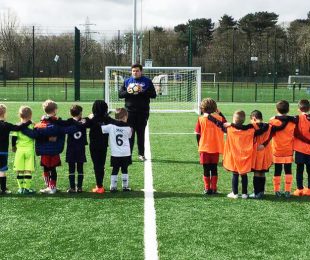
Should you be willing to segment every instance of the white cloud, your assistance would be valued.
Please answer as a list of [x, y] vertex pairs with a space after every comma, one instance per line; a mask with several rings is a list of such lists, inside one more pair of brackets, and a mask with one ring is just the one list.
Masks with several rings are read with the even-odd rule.
[[[20, 19], [20, 24], [48, 26], [60, 30], [63, 28], [70, 28], [84, 23], [87, 15], [91, 22], [98, 25], [91, 29], [98, 30], [115, 30], [119, 29], [123, 30], [131, 28], [132, 24], [132, 4], [133, 0], [79, 0], [75, 1], [71, 0], [0, 0], [0, 5], [2, 9], [10, 8], [16, 12]], [[228, 14], [238, 19], [250, 12], [263, 11], [272, 11], [280, 15], [279, 21], [290, 21], [299, 18], [305, 18], [310, 8], [307, 0], [301, 0], [297, 1], [285, 0], [280, 1], [274, 0], [202, 0], [143, 0], [142, 6], [143, 8], [142, 16], [143, 20], [143, 26], [151, 27], [156, 25], [166, 27], [172, 27], [180, 23], [186, 23], [189, 19], [202, 18], [212, 18], [216, 23], [224, 13]], [[138, 24], [140, 24], [140, 6], [138, 3]], [[140, 4], [140, 0], [136, 1]]]

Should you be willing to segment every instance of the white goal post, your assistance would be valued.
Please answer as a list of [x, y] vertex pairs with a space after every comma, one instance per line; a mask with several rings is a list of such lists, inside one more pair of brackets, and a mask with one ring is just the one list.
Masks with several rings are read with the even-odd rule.
[[[151, 79], [157, 93], [157, 98], [151, 100], [150, 106], [152, 112], [195, 112], [199, 115], [200, 111], [199, 107], [201, 100], [201, 67], [143, 67], [143, 75]], [[115, 108], [124, 106], [124, 100], [118, 97], [118, 91], [122, 86], [125, 80], [131, 76], [131, 67], [119, 66], [107, 66], [105, 69], [105, 100], [109, 107], [109, 110], [115, 110]]]
[[294, 87], [297, 88], [307, 89], [308, 90], [310, 86], [310, 76], [300, 75], [290, 75], [288, 78], [288, 88], [290, 89]]

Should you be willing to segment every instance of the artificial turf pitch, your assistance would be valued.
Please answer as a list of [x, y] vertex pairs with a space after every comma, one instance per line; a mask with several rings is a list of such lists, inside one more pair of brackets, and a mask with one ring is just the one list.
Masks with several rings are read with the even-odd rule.
[[[160, 259], [308, 259], [310, 255], [308, 248], [310, 240], [309, 235], [310, 200], [306, 197], [285, 199], [276, 199], [272, 193], [272, 167], [267, 177], [267, 197], [263, 200], [231, 200], [225, 197], [231, 190], [231, 174], [219, 167], [219, 195], [207, 196], [203, 195], [202, 168], [199, 164], [196, 139], [193, 131], [198, 115], [188, 113], [177, 114], [151, 114], [149, 122], [154, 183], [158, 249]], [[102, 195], [89, 193], [95, 182], [88, 150], [87, 152], [88, 161], [85, 167], [84, 193], [70, 195], [64, 192], [68, 187], [67, 166], [63, 160], [63, 166], [58, 168], [59, 178], [58, 187], [63, 191], [51, 196], [37, 194], [33, 196], [16, 195], [17, 186], [14, 174], [11, 169], [14, 155], [10, 153], [10, 169], [8, 173], [8, 185], [14, 194], [0, 197], [0, 224], [1, 228], [0, 259], [144, 259], [143, 224], [143, 205], [144, 201], [143, 186], [143, 163], [137, 161], [135, 151], [133, 165], [129, 167], [130, 182], [133, 192], [112, 194], [108, 192]], [[248, 115], [253, 109], [260, 109], [266, 120], [276, 112], [273, 104], [218, 103], [219, 108], [231, 121], [233, 110], [244, 109]], [[8, 110], [8, 122], [18, 122], [17, 113], [20, 103], [6, 103]], [[26, 103], [33, 108], [33, 120], [38, 121], [42, 113], [41, 103]], [[33, 186], [38, 190], [42, 187], [41, 170], [37, 163]], [[70, 103], [59, 103], [59, 115], [66, 119], [69, 115]], [[106, 169], [105, 187], [109, 188], [110, 174], [109, 160], [107, 160]], [[81, 103], [84, 108], [84, 116], [90, 113], [91, 103]], [[291, 104], [291, 114], [297, 113], [297, 104]], [[249, 174], [249, 191], [252, 191], [252, 174]]]

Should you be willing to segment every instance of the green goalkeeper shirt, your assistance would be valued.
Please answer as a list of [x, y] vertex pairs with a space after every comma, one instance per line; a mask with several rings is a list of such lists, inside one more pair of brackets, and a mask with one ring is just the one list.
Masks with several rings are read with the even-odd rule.
[[[15, 136], [17, 137], [16, 146], [17, 150], [21, 150], [25, 151], [26, 150], [30, 152], [31, 150], [34, 154], [34, 139], [31, 138], [25, 135], [20, 131], [18, 132], [12, 132], [11, 136]], [[33, 124], [32, 124], [28, 126], [29, 129], [33, 129], [34, 128]]]

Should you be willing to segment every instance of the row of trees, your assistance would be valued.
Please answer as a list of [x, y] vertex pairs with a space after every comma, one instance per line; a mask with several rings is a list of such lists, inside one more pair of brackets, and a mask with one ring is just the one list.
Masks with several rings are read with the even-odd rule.
[[[142, 60], [150, 57], [153, 61], [153, 66], [201, 66], [203, 72], [216, 72], [219, 80], [270, 80], [276, 77], [286, 79], [288, 75], [298, 73], [302, 75], [310, 75], [310, 11], [306, 19], [298, 19], [285, 26], [278, 23], [278, 15], [272, 12], [258, 12], [248, 14], [238, 20], [226, 14], [222, 16], [217, 25], [210, 19], [203, 18], [190, 20], [186, 23], [177, 25], [173, 28], [154, 27], [150, 30], [140, 32], [138, 43], [138, 52], [137, 61], [141, 60], [139, 53], [142, 53]], [[12, 11], [0, 15], [0, 58], [4, 61], [7, 76], [14, 77], [32, 77], [33, 55], [35, 63], [34, 69], [36, 76], [49, 77], [68, 77], [72, 75], [74, 60], [74, 33], [54, 34], [43, 32], [36, 28], [21, 27], [17, 17]], [[81, 50], [82, 54], [81, 65], [82, 78], [102, 78], [102, 72], [107, 65], [129, 65], [131, 61], [132, 37], [132, 32], [119, 32], [112, 36], [98, 35], [92, 38], [90, 32], [85, 31], [81, 38]], [[54, 59], [57, 54], [60, 58], [57, 63]]]

